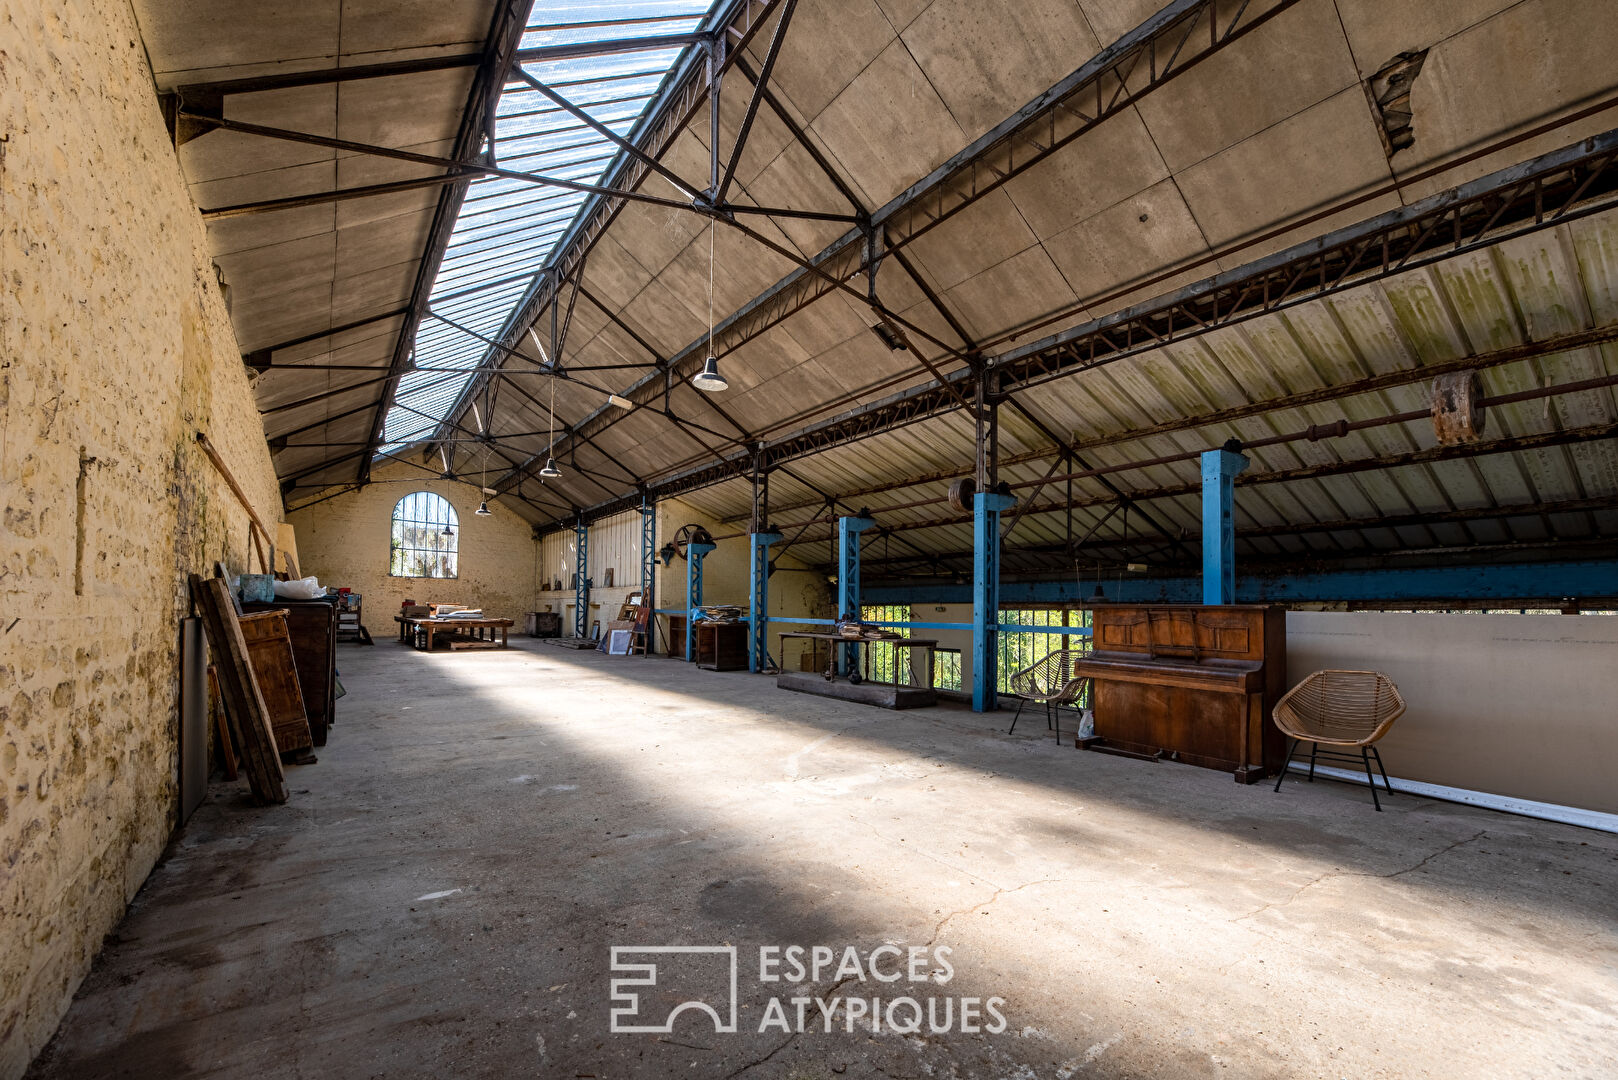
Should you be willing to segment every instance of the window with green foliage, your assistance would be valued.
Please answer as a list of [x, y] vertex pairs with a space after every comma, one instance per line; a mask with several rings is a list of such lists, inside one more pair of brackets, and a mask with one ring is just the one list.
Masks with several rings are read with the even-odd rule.
[[[910, 684], [909, 649], [896, 649], [892, 644], [872, 643], [862, 647], [869, 652], [869, 677], [873, 682]], [[911, 622], [911, 608], [907, 605], [867, 605], [862, 607], [861, 620], [866, 623], [877, 622]], [[909, 637], [909, 632], [900, 628], [897, 632]]]
[[421, 491], [408, 494], [396, 504], [392, 516], [390, 550], [390, 576], [416, 578], [454, 578], [458, 576], [457, 515], [447, 500], [431, 492]]
[[[1043, 659], [1051, 653], [1064, 648], [1085, 651], [1090, 649], [1090, 638], [1056, 633], [1022, 633], [1002, 631], [998, 636], [998, 690], [1002, 693], [1010, 693], [1012, 676]], [[1035, 627], [1071, 626], [1077, 630], [1091, 626], [1090, 611], [1061, 609], [1002, 609], [999, 614], [1000, 624]]]
[[935, 689], [959, 691], [963, 690], [961, 668], [961, 653], [959, 649], [939, 648], [936, 653], [933, 685]]

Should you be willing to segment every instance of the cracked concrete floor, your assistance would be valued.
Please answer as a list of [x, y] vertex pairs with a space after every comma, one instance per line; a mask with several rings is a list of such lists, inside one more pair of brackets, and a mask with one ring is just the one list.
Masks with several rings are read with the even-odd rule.
[[[981, 717], [954, 706], [897, 714], [780, 691], [756, 676], [702, 672], [672, 661], [571, 653], [524, 639], [512, 651], [423, 656], [389, 642], [339, 653], [348, 695], [320, 764], [290, 770], [291, 804], [254, 809], [236, 786], [218, 786], [142, 890], [32, 1075], [42, 1078], [131, 1076], [946, 1077], [1612, 1077], [1618, 1048], [1618, 837], [1396, 794], [1375, 814], [1363, 790], [1331, 782], [1241, 788], [1220, 772], [1088, 754], [1054, 743], [1037, 720], [1006, 737], [1007, 715]], [[739, 954], [737, 1033], [690, 1009], [664, 1035], [610, 1033], [611, 946], [736, 945]], [[929, 1000], [1001, 997], [1002, 1031], [985, 1012], [976, 1031], [902, 1033], [846, 1021], [848, 997]], [[723, 1000], [727, 990], [710, 954], [662, 954], [663, 984], [642, 991], [636, 1023], [654, 1024], [684, 999]], [[818, 982], [759, 982], [759, 946], [853, 947], [859, 972], [823, 968]], [[815, 1000], [841, 999], [828, 1033]], [[792, 997], [811, 999], [799, 1034]], [[910, 947], [923, 947], [911, 982]]]

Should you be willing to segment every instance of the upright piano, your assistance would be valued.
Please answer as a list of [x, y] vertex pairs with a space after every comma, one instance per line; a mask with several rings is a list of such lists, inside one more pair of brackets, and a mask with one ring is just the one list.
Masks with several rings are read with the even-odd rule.
[[1090, 748], [1232, 771], [1237, 783], [1255, 783], [1282, 766], [1286, 741], [1271, 719], [1271, 711], [1286, 689], [1285, 609], [1265, 606], [1121, 605], [1097, 607], [1093, 615], [1093, 651], [1076, 665], [1074, 676], [1093, 679], [1094, 737], [1083, 744]]

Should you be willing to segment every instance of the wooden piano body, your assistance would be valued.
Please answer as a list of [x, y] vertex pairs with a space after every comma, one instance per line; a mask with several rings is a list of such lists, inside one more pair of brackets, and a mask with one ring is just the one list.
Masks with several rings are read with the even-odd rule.
[[1286, 741], [1271, 719], [1272, 708], [1286, 690], [1285, 609], [1265, 606], [1121, 605], [1095, 608], [1093, 619], [1093, 652], [1076, 664], [1075, 677], [1092, 677], [1095, 735], [1087, 747], [1232, 771], [1238, 783], [1255, 783], [1281, 767]]

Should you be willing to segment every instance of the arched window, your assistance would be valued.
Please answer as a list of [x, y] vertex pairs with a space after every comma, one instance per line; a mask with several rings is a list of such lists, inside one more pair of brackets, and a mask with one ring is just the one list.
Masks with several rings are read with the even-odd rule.
[[417, 578], [457, 578], [458, 517], [447, 499], [430, 492], [420, 491], [406, 495], [395, 506], [392, 517], [391, 536], [390, 576]]

